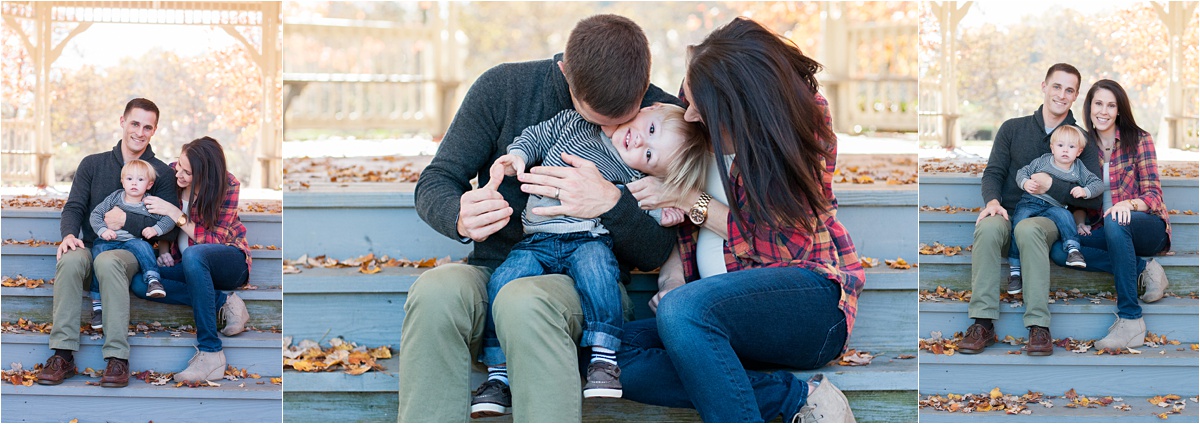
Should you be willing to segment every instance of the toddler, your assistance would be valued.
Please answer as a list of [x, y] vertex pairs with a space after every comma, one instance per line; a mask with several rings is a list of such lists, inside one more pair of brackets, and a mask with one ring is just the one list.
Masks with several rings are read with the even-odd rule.
[[[1032, 174], [1045, 172], [1059, 179], [1077, 185], [1069, 191], [1074, 198], [1094, 198], [1101, 195], [1108, 187], [1100, 178], [1088, 171], [1078, 156], [1083, 150], [1088, 138], [1083, 130], [1073, 125], [1062, 125], [1051, 134], [1050, 142], [1051, 152], [1034, 160], [1017, 172], [1016, 181], [1026, 192], [1016, 206], [1012, 220], [1013, 227], [1023, 219], [1036, 216], [1047, 217], [1055, 223], [1067, 254], [1066, 265], [1082, 268], [1087, 266], [1079, 247], [1078, 228], [1082, 222], [1083, 214], [1073, 214], [1064, 206], [1046, 194], [1031, 194], [1028, 185]], [[1021, 293], [1022, 289], [1019, 252], [1014, 238], [1009, 248], [1010, 278], [1007, 291], [1011, 294]]]
[[[518, 278], [553, 273], [571, 275], [579, 294], [585, 322], [581, 345], [592, 348], [583, 397], [622, 397], [615, 354], [620, 345], [623, 320], [619, 285], [620, 270], [612, 249], [612, 237], [599, 218], [585, 219], [566, 216], [541, 216], [532, 212], [533, 208], [558, 206], [560, 202], [556, 194], [551, 198], [531, 194], [522, 216], [525, 238], [515, 245], [503, 264], [494, 271], [488, 284], [489, 311], [486, 318], [483, 352], [480, 359], [489, 368], [488, 380], [476, 390], [472, 402], [472, 418], [508, 413], [511, 404], [505, 358], [497, 338], [490, 308], [502, 286]], [[669, 104], [657, 103], [640, 110], [635, 119], [616, 128], [611, 138], [603, 134], [600, 127], [585, 120], [575, 110], [565, 110], [549, 120], [525, 129], [493, 164], [510, 176], [524, 172], [527, 164], [540, 162], [547, 166], [568, 166], [561, 157], [565, 152], [591, 161], [609, 182], [625, 184], [647, 175], [664, 178], [663, 192], [676, 192], [700, 188], [709, 156], [706, 135], [696, 126], [685, 121], [683, 108]], [[662, 226], [672, 226], [683, 222], [684, 212], [674, 207], [650, 212]]]

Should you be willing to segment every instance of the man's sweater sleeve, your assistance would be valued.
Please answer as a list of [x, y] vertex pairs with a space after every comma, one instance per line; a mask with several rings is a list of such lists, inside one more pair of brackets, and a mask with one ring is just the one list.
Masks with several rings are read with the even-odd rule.
[[60, 220], [60, 235], [65, 238], [68, 234], [79, 236], [86, 214], [90, 211], [86, 210], [89, 203], [92, 174], [96, 165], [93, 157], [85, 157], [78, 167], [74, 177], [68, 199], [63, 208]]
[[495, 156], [496, 142], [501, 130], [500, 116], [504, 116], [503, 108], [508, 88], [502, 67], [495, 67], [481, 75], [468, 91], [433, 159], [420, 175], [414, 193], [415, 203], [419, 216], [436, 231], [455, 240], [462, 239], [457, 230], [457, 220], [460, 209], [460, 197], [471, 189], [470, 180], [479, 173], [479, 185], [485, 185], [489, 178], [486, 172], [478, 173]]
[[625, 186], [621, 186], [621, 197], [614, 207], [600, 216], [601, 220], [613, 235], [613, 250], [619, 261], [633, 266], [644, 271], [649, 271], [660, 267], [669, 255], [676, 234], [674, 228], [661, 227], [656, 220], [640, 208], [637, 201]]
[[1008, 176], [1008, 172], [1010, 160], [1010, 148], [1014, 124], [1011, 120], [1002, 124], [993, 143], [986, 167], [981, 177], [981, 189], [982, 199], [985, 204], [993, 200], [1003, 202], [1002, 193], [1005, 181]]
[[94, 208], [90, 214], [89, 222], [94, 232], [99, 236], [107, 227], [104, 221], [104, 214], [117, 205], [114, 199], [118, 199], [120, 195], [117, 193], [124, 193], [121, 191], [117, 191], [107, 197]]

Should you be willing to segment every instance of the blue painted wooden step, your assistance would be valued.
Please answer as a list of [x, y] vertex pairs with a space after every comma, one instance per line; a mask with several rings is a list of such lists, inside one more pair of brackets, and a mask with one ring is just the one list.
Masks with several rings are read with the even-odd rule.
[[[934, 290], [938, 285], [957, 290], [971, 290], [971, 252], [964, 252], [956, 256], [932, 255], [923, 255], [919, 257], [920, 271], [920, 288], [926, 290]], [[1154, 256], [1155, 261], [1164, 267], [1170, 285], [1168, 291], [1181, 294], [1198, 292], [1200, 255], [1190, 253], [1170, 256]], [[1090, 272], [1052, 265], [1050, 269], [1051, 288], [1069, 290], [1075, 288], [1087, 293], [1095, 293], [1114, 290], [1113, 278], [1111, 274], [1098, 272]]]
[[[6, 245], [0, 248], [0, 266], [3, 270], [4, 275], [13, 276], [20, 274], [32, 279], [47, 279], [54, 278], [57, 245], [31, 247], [23, 245]], [[277, 286], [281, 278], [282, 256], [282, 250], [251, 250], [251, 256], [254, 261], [249, 279], [251, 284], [262, 286]]]
[[[1114, 404], [1126, 404], [1131, 407], [1131, 411], [1119, 411], [1111, 407], [1087, 408], [1066, 408], [1067, 400], [1061, 399], [1062, 393], [1043, 393], [1047, 396], [1060, 396], [1060, 399], [1051, 400], [1054, 408], [1048, 408], [1038, 405], [1028, 405], [1032, 413], [1028, 415], [1007, 415], [1002, 411], [993, 412], [955, 413], [936, 411], [929, 408], [919, 409], [920, 421], [924, 423], [998, 422], [1013, 423], [1054, 422], [1064, 423], [1073, 422], [1106, 422], [1121, 423], [1140, 422], [1195, 423], [1198, 419], [1196, 404], [1189, 401], [1186, 409], [1180, 414], [1169, 415], [1164, 421], [1155, 415], [1169, 410], [1148, 403], [1149, 397], [1116, 396], [1123, 400]], [[988, 388], [975, 390], [984, 392], [992, 390]], [[923, 400], [930, 393], [922, 393]], [[1092, 393], [1080, 393], [1092, 397]]]
[[[195, 353], [196, 335], [184, 333], [178, 338], [164, 332], [155, 332], [148, 335], [141, 333], [127, 337], [131, 347], [130, 367], [135, 371], [153, 370], [161, 372], [177, 372], [186, 368], [189, 360]], [[279, 333], [248, 331], [233, 337], [220, 336], [228, 364], [250, 372], [268, 376], [278, 376], [282, 370], [282, 358], [281, 353], [282, 337]], [[4, 349], [0, 355], [6, 370], [9, 364], [19, 362], [27, 369], [32, 369], [34, 365], [44, 362], [53, 352], [48, 346], [49, 336], [45, 334], [13, 334], [7, 333], [0, 336]], [[89, 367], [103, 371], [105, 364], [101, 350], [103, 339], [92, 340], [90, 336], [84, 335], [80, 339], [81, 347], [74, 357], [80, 372]]]
[[84, 384], [97, 379], [76, 376], [57, 386], [35, 385], [28, 387], [3, 384], [0, 388], [4, 400], [3, 411], [4, 422], [67, 422], [73, 419], [85, 422], [281, 422], [282, 387], [269, 383], [269, 375], [257, 380], [219, 381], [220, 387], [208, 387], [196, 388], [167, 386], [153, 386], [139, 380], [132, 380], [126, 388], [104, 388]]
[[[33, 289], [10, 287], [0, 288], [0, 300], [4, 304], [0, 320], [13, 322], [22, 318], [36, 322], [52, 322], [52, 313], [53, 289], [52, 284]], [[255, 290], [240, 290], [234, 291], [245, 303], [250, 315], [249, 325], [261, 329], [282, 328], [282, 292], [280, 288], [261, 287]], [[195, 324], [191, 307], [164, 304], [141, 299], [130, 294], [130, 304], [131, 322], [159, 322], [166, 326], [175, 327]], [[86, 296], [81, 306], [81, 322], [90, 324], [91, 310], [90, 300]]]
[[[1078, 340], [1099, 339], [1104, 337], [1115, 319], [1116, 306], [1113, 301], [1102, 300], [1100, 304], [1094, 304], [1086, 299], [1072, 299], [1069, 303], [1059, 300], [1049, 306], [1051, 317], [1051, 335], [1056, 338], [1073, 338]], [[1185, 347], [1200, 340], [1200, 321], [1196, 320], [1200, 309], [1196, 299], [1184, 298], [1165, 298], [1153, 304], [1142, 304], [1143, 316], [1148, 331], [1182, 342], [1182, 346], [1167, 346], [1168, 348]], [[958, 301], [929, 302], [920, 302], [920, 337], [929, 338], [932, 331], [941, 331], [944, 337], [949, 337], [956, 332], [963, 332], [975, 321], [968, 316], [968, 303]], [[1008, 334], [1016, 338], [1027, 337], [1028, 331], [1022, 323], [1022, 315], [1026, 309], [1023, 305], [1015, 308], [1009, 303], [1001, 303], [999, 310], [1002, 317], [994, 322], [998, 336], [1002, 339]]]
[[[918, 205], [938, 207], [946, 205], [971, 208], [984, 206], [980, 189], [980, 175], [946, 173], [922, 173], [919, 177], [920, 192]], [[1200, 184], [1195, 178], [1185, 178], [1169, 177], [1160, 179], [1165, 204], [1168, 209], [1200, 211], [1200, 193], [1197, 189]]]
[[1061, 394], [1071, 389], [1087, 395], [1142, 396], [1173, 394], [1190, 397], [1200, 392], [1200, 373], [1197, 352], [1187, 348], [1181, 353], [1173, 347], [1143, 349], [1141, 354], [1108, 355], [1078, 354], [1056, 349], [1051, 356], [1035, 357], [1007, 353], [1020, 347], [997, 344], [976, 355], [936, 355], [926, 352], [919, 353], [921, 393], [967, 393], [999, 387], [1003, 393], [1022, 394], [1029, 390], [1051, 394]]
[[[954, 213], [938, 212], [920, 212], [920, 242], [930, 245], [939, 242], [944, 245], [965, 247], [973, 244], [973, 235], [977, 213], [965, 212]], [[1178, 214], [1170, 216], [1172, 228], [1172, 250], [1178, 253], [1193, 253], [1199, 251], [1198, 242], [1200, 238], [1200, 216]]]
[[[60, 228], [61, 210], [45, 208], [5, 208], [0, 211], [0, 218], [3, 222], [3, 228], [0, 232], [0, 238], [7, 239], [23, 240], [30, 239], [48, 241], [58, 241], [62, 239]], [[239, 212], [239, 217], [247, 229], [247, 239], [249, 244], [273, 245], [282, 246], [282, 218], [280, 214]]]

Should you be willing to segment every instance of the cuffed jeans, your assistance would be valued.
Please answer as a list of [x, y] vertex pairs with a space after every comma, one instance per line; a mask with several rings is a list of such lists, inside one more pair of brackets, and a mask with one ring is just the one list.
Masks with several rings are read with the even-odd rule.
[[134, 277], [131, 290], [138, 297], [160, 303], [191, 306], [196, 324], [198, 349], [207, 352], [222, 351], [222, 344], [219, 338], [217, 324], [217, 312], [225, 303], [228, 295], [218, 290], [232, 290], [245, 284], [248, 278], [245, 254], [236, 247], [219, 244], [198, 244], [189, 247], [182, 252], [182, 261], [174, 266], [161, 269], [161, 280], [167, 296], [160, 298], [146, 298], [147, 284], [141, 276]]
[[124, 250], [112, 250], [93, 257], [89, 249], [81, 248], [66, 252], [57, 262], [52, 304], [53, 324], [49, 339], [49, 348], [79, 351], [79, 345], [82, 301], [85, 283], [95, 271], [100, 290], [107, 302], [103, 316], [103, 324], [106, 329], [102, 351], [103, 357], [128, 359], [130, 352], [126, 329], [129, 324], [129, 300], [128, 291], [130, 279], [138, 272], [138, 263], [131, 252]]
[[618, 359], [625, 398], [648, 404], [697, 409], [705, 422], [764, 422], [783, 416], [786, 422], [807, 402], [807, 384], [785, 370], [769, 373], [747, 370], [745, 364], [808, 369], [819, 368], [842, 353], [847, 336], [845, 315], [838, 307], [841, 291], [837, 284], [806, 269], [785, 267], [752, 269], [713, 276], [674, 289], [660, 300], [657, 318], [628, 323]]
[[[144, 277], [153, 277], [158, 278], [160, 274], [158, 269], [157, 258], [154, 250], [150, 243], [145, 240], [136, 238], [124, 241], [112, 241], [100, 239], [95, 240], [92, 249], [92, 255], [95, 257], [106, 251], [119, 249], [131, 252], [136, 260]], [[93, 300], [99, 300], [102, 298], [99, 293], [97, 285], [93, 284], [91, 291]]]
[[1024, 326], [1036, 326], [1049, 327], [1051, 319], [1048, 307], [1049, 295], [1049, 248], [1058, 238], [1058, 231], [1052, 220], [1042, 217], [1033, 217], [1023, 220], [1014, 227], [1002, 216], [994, 215], [981, 220], [975, 227], [971, 261], [972, 295], [969, 306], [970, 318], [999, 319], [1000, 290], [1010, 273], [1001, 270], [1001, 260], [1007, 252], [1011, 240], [1017, 244], [1021, 259], [1024, 303], [1026, 308], [1023, 319]]
[[[1046, 201], [1025, 193], [1021, 198], [1017, 205], [1012, 217], [1012, 222], [1014, 227], [1022, 221], [1030, 217], [1043, 217], [1051, 220], [1057, 228], [1060, 242], [1055, 245], [1057, 250], [1061, 250], [1065, 253], [1070, 250], [1080, 248], [1080, 243], [1074, 218], [1071, 212], [1065, 208], [1055, 206]], [[1008, 257], [1011, 265], [1019, 265], [1019, 255], [1017, 243], [1010, 241]]]
[[[1083, 271], [1111, 273], [1114, 277], [1115, 290], [1117, 297], [1118, 317], [1126, 319], [1142, 318], [1142, 312], [1138, 301], [1137, 288], [1138, 277], [1145, 268], [1146, 261], [1138, 257], [1155, 255], [1162, 251], [1168, 241], [1165, 222], [1157, 216], [1142, 212], [1132, 212], [1129, 225], [1121, 225], [1111, 217], [1106, 217], [1102, 227], [1093, 230], [1091, 234], [1080, 238], [1082, 252], [1087, 259], [1088, 265]], [[1065, 266], [1066, 255], [1059, 249], [1052, 249], [1051, 258], [1055, 263]]]
[[[425, 272], [411, 287], [404, 307], [405, 317], [402, 327], [399, 354], [399, 422], [465, 422], [469, 419], [471, 396], [470, 378], [471, 364], [482, 348], [484, 318], [488, 310], [486, 287], [492, 272], [490, 268], [461, 264], [447, 264]], [[582, 391], [577, 343], [583, 332], [583, 313], [574, 283], [566, 275], [544, 275], [513, 280], [497, 295], [493, 308], [497, 334], [507, 357], [512, 394], [514, 422], [580, 422]], [[622, 286], [618, 286], [627, 319], [632, 316], [632, 309]]]
[[[567, 274], [574, 282], [584, 316], [584, 329], [580, 345], [600, 347], [615, 351], [620, 347], [623, 321], [621, 299], [619, 266], [613, 253], [611, 237], [607, 235], [596, 235], [585, 232], [567, 234], [539, 233], [528, 235], [512, 249], [505, 261], [493, 273], [487, 285], [488, 298], [491, 303], [504, 286], [515, 279], [546, 274]], [[484, 332], [483, 351], [480, 359], [485, 365], [492, 366], [506, 363], [505, 354], [496, 335], [494, 321], [490, 312], [487, 316]]]

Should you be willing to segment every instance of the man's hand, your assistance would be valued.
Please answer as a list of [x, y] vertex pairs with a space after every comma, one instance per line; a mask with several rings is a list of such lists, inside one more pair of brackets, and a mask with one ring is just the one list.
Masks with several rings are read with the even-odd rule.
[[459, 235], [478, 242], [484, 241], [491, 235], [502, 229], [509, 221], [513, 212], [508, 203], [498, 191], [499, 186], [503, 179], [503, 169], [493, 166], [490, 170], [490, 180], [485, 186], [464, 193], [460, 198], [460, 209], [457, 225], [457, 230]]
[[662, 216], [660, 224], [663, 227], [672, 227], [683, 223], [686, 215], [683, 210], [676, 208], [664, 208], [662, 211]]
[[1039, 189], [1039, 184], [1032, 179], [1028, 179], [1024, 184], [1021, 189], [1028, 193], [1033, 194]]
[[122, 229], [126, 221], [126, 212], [117, 207], [113, 207], [110, 211], [106, 212], [104, 217], [105, 225], [108, 229], [115, 230], [113, 231]]
[[1008, 221], [1009, 217], [1007, 212], [1003, 207], [998, 200], [990, 200], [987, 204], [981, 211], [976, 221], [976, 225], [983, 219], [995, 215], [999, 215]]
[[1047, 173], [1034, 173], [1030, 178], [1035, 184], [1033, 191], [1026, 190], [1032, 194], [1045, 194], [1053, 184], [1053, 178]]
[[73, 234], [69, 234], [63, 238], [58, 247], [56, 257], [57, 259], [61, 259], [62, 255], [66, 253], [67, 251], [85, 247], [84, 243]]
[[143, 238], [148, 240], [154, 237], [158, 237], [158, 234], [154, 227], [148, 227], [143, 229], [142, 234]]
[[110, 241], [115, 239], [116, 237], [116, 232], [111, 229], [106, 229], [99, 235], [102, 239]]
[[544, 216], [553, 216], [562, 215], [588, 219], [597, 217], [613, 208], [619, 200], [621, 195], [620, 189], [605, 179], [592, 162], [573, 155], [562, 153], [562, 159], [572, 167], [537, 166], [517, 178], [523, 183], [520, 189], [524, 192], [558, 199], [562, 205], [549, 207], [539, 207], [532, 209], [533, 213]]
[[1083, 187], [1077, 186], [1072, 188], [1070, 192], [1071, 195], [1076, 198], [1087, 198], [1087, 191]]
[[[511, 154], [505, 154], [496, 159], [492, 167], [501, 167], [503, 175], [509, 176], [520, 175], [524, 173], [525, 169], [525, 162], [520, 156]], [[490, 174], [495, 174], [495, 172], [490, 170]]]

